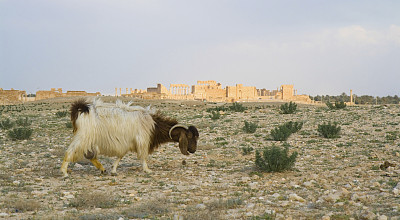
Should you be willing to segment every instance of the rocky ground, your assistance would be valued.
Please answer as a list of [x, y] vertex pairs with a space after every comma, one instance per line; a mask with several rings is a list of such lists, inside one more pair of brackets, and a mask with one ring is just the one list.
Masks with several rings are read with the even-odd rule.
[[[226, 219], [399, 219], [400, 215], [400, 105], [347, 107], [343, 110], [328, 110], [326, 106], [299, 105], [296, 114], [281, 115], [278, 110], [281, 103], [242, 103], [249, 109], [244, 112], [224, 111], [220, 119], [212, 120], [206, 110], [224, 104], [213, 103], [174, 101], [154, 101], [134, 100], [135, 104], [143, 106], [151, 105], [183, 123], [195, 125], [200, 133], [197, 153], [185, 157], [174, 144], [166, 144], [149, 157], [149, 166], [153, 174], [143, 173], [135, 154], [129, 154], [122, 160], [118, 169], [118, 176], [102, 175], [88, 160], [70, 165], [70, 178], [63, 179], [59, 169], [66, 149], [71, 141], [72, 133], [69, 122], [69, 115], [63, 116], [59, 112], [68, 111], [72, 99], [55, 99], [12, 106], [1, 106], [0, 122], [8, 118], [13, 121], [27, 117], [33, 123], [29, 126], [33, 132], [29, 140], [10, 140], [7, 129], [0, 129], [0, 218], [13, 219]], [[281, 142], [271, 141], [270, 130], [288, 121], [304, 121], [303, 128], [288, 139], [290, 152], [298, 152], [298, 156], [293, 170], [279, 173], [264, 173], [255, 167], [255, 151], [274, 145], [283, 146]], [[329, 121], [338, 123], [342, 128], [341, 137], [333, 139], [322, 138], [317, 131], [318, 125]], [[258, 127], [255, 133], [245, 133], [242, 129], [245, 121], [257, 123]], [[100, 161], [109, 171], [114, 158], [100, 157]], [[106, 102], [114, 98], [105, 98]], [[387, 161], [386, 166], [379, 167]]]

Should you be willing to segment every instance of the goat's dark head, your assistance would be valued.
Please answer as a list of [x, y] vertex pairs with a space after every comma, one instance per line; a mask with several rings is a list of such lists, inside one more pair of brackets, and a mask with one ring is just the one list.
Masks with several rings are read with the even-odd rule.
[[171, 138], [174, 140], [179, 142], [179, 146], [181, 153], [185, 155], [189, 155], [189, 153], [194, 153], [197, 149], [197, 141], [199, 137], [199, 133], [196, 127], [192, 126], [186, 127], [188, 126], [180, 125], [175, 125], [170, 131], [170, 136], [176, 138]]

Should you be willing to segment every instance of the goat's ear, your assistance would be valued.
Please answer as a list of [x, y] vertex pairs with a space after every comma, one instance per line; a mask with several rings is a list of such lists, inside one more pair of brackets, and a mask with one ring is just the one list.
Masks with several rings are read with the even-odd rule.
[[186, 134], [187, 133], [183, 131], [181, 132], [180, 133], [179, 142], [179, 146], [181, 153], [185, 155], [189, 155], [188, 150], [188, 140]]

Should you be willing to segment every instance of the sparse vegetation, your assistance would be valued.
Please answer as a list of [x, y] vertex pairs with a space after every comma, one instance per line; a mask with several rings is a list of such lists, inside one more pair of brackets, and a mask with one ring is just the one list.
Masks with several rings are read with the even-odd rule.
[[104, 192], [92, 192], [84, 191], [83, 193], [76, 195], [76, 196], [69, 204], [70, 207], [74, 207], [79, 209], [94, 208], [111, 208], [115, 206], [118, 202], [117, 198]]
[[295, 133], [301, 129], [303, 125], [303, 123], [301, 122], [294, 122], [290, 121], [286, 123], [277, 127], [272, 130], [271, 131], [271, 136], [273, 140], [278, 141], [286, 141], [289, 137], [291, 134]]
[[244, 121], [244, 127], [241, 129], [246, 133], [255, 133], [256, 130], [258, 126], [256, 123]]
[[1, 121], [0, 122], [0, 128], [4, 130], [7, 130], [11, 128], [16, 124], [13, 122], [8, 118], [5, 119]]
[[21, 117], [17, 119], [16, 122], [17, 125], [20, 126], [26, 127], [31, 125], [32, 123], [32, 122], [28, 117], [24, 117], [24, 118]]
[[254, 149], [253, 147], [249, 146], [244, 146], [240, 149], [242, 149], [242, 155], [247, 155], [251, 153]]
[[23, 198], [25, 199], [11, 199], [3, 201], [4, 203], [4, 208], [7, 208], [10, 212], [15, 213], [21, 212], [36, 211], [40, 209], [41, 208], [41, 204], [38, 202], [32, 199], [27, 199]]
[[219, 112], [220, 111], [211, 111], [211, 113], [210, 117], [212, 120], [216, 120], [220, 119], [221, 115]]
[[283, 172], [283, 171], [292, 169], [296, 161], [297, 156], [298, 154], [295, 150], [289, 157], [289, 144], [285, 144], [284, 143], [283, 148], [273, 145], [270, 147], [265, 147], [262, 152], [262, 156], [258, 150], [256, 152], [255, 165], [256, 163], [257, 168], [263, 171], [268, 172]]
[[67, 116], [69, 112], [67, 111], [58, 111], [54, 114], [56, 114], [56, 117], [61, 118], [66, 117]]
[[280, 113], [283, 114], [294, 114], [296, 112], [297, 108], [297, 104], [293, 102], [289, 102], [291, 103], [286, 103], [280, 106]]
[[338, 102], [340, 101], [336, 101], [335, 104], [333, 104], [330, 102], [326, 102], [327, 107], [331, 110], [340, 109], [344, 109], [346, 107], [346, 103], [345, 103], [342, 101]]
[[232, 111], [237, 112], [244, 112], [247, 108], [242, 105], [243, 104], [238, 103], [234, 103], [228, 108]]
[[[64, 104], [60, 98], [55, 102], [49, 101], [11, 105], [0, 105], [0, 122], [7, 120], [6, 124], [13, 124], [9, 129], [0, 128], [0, 218], [9, 219], [186, 219], [279, 219], [283, 218], [302, 219], [320, 219], [328, 213], [331, 219], [362, 218], [360, 211], [384, 215], [391, 219], [399, 216], [398, 210], [393, 208], [398, 200], [397, 187], [399, 181], [395, 174], [399, 172], [400, 142], [400, 110], [398, 105], [351, 106], [344, 110], [328, 110], [326, 106], [305, 105], [293, 115], [280, 115], [277, 103], [240, 103], [248, 109], [243, 112], [234, 112], [229, 108], [232, 104], [178, 101], [183, 105], [163, 101], [133, 100], [141, 106], [151, 105], [188, 125], [199, 125], [200, 137], [196, 153], [184, 157], [178, 148], [171, 143], [160, 147], [152, 156], [148, 167], [154, 171], [150, 176], [142, 171], [140, 162], [134, 154], [126, 157], [120, 162], [119, 175], [101, 174], [88, 159], [70, 165], [73, 175], [68, 179], [63, 179], [59, 169], [67, 147], [70, 143], [72, 135], [72, 125], [67, 116], [58, 119], [55, 112], [68, 110], [70, 102]], [[320, 124], [331, 124], [341, 128], [339, 134], [342, 138], [326, 139], [317, 130]], [[281, 171], [266, 171], [259, 167], [268, 167], [268, 160], [282, 166], [278, 162], [290, 161], [297, 154], [292, 168]], [[287, 140], [290, 145], [273, 141], [271, 131], [282, 127], [292, 134]], [[7, 134], [15, 128], [32, 128], [32, 135], [26, 140], [13, 139]], [[115, 158], [101, 156], [99, 160], [109, 172]], [[255, 133], [244, 133], [244, 121], [257, 125]], [[211, 112], [204, 112], [209, 108], [221, 114], [221, 119], [210, 120]], [[303, 198], [306, 202], [297, 201], [293, 194]], [[114, 102], [115, 98], [103, 97], [108, 102]], [[264, 148], [275, 153], [264, 154]], [[340, 194], [337, 201], [328, 200]], [[272, 151], [273, 145], [280, 149]], [[330, 98], [331, 102], [342, 101]]]
[[320, 135], [326, 138], [336, 138], [340, 137], [340, 134], [341, 128], [335, 121], [334, 123], [328, 122], [329, 123], [325, 123], [318, 125], [318, 131]]
[[13, 140], [25, 140], [29, 139], [32, 134], [32, 130], [31, 128], [23, 127], [18, 127], [20, 128], [15, 128], [9, 131], [8, 132], [8, 136]]

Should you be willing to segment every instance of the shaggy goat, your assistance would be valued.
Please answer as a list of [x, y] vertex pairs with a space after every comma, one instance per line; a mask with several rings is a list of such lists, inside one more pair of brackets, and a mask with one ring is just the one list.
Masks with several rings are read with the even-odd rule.
[[106, 172], [103, 166], [97, 159], [98, 155], [116, 156], [117, 160], [114, 162], [111, 174], [116, 175], [116, 171], [118, 164], [125, 154], [129, 152], [136, 152], [139, 159], [141, 160], [144, 172], [151, 172], [147, 165], [146, 158], [163, 143], [172, 142], [179, 142], [179, 147], [182, 154], [187, 155], [196, 151], [199, 134], [197, 129], [193, 126], [189, 126], [181, 125], [174, 119], [167, 118], [158, 111], [151, 110], [136, 106], [130, 106], [132, 103], [124, 104], [118, 100], [115, 104], [103, 103], [99, 98], [90, 103], [81, 99], [72, 104], [71, 109], [71, 119], [73, 126], [74, 136], [70, 145], [66, 152], [61, 168], [64, 177], [68, 177], [67, 170], [69, 162], [75, 162], [84, 158], [89, 159], [102, 173]]

